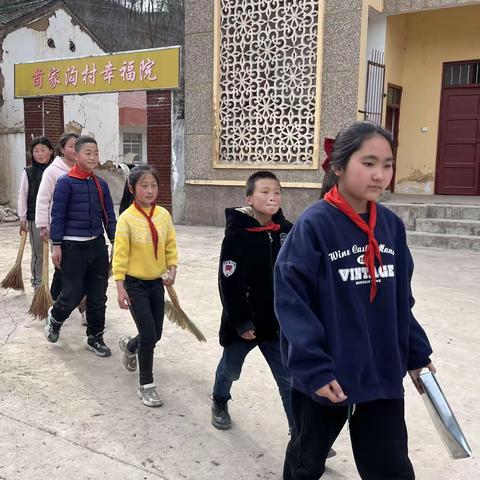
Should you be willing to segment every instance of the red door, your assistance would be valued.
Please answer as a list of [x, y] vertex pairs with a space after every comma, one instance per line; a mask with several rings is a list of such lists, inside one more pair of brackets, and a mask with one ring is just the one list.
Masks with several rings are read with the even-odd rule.
[[442, 95], [439, 137], [436, 190], [438, 194], [463, 195], [480, 195], [480, 86], [470, 86], [465, 88], [444, 88]]

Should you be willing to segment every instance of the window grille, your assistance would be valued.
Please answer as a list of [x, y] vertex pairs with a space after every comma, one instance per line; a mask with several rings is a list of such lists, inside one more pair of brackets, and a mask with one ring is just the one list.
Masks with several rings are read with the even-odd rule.
[[480, 84], [480, 62], [468, 62], [470, 63], [465, 63], [445, 64], [445, 71], [444, 80], [445, 86], [452, 86], [471, 85]]
[[385, 66], [384, 61], [384, 52], [377, 50], [372, 50], [370, 59], [367, 63], [366, 97], [365, 100], [365, 110], [358, 111], [364, 114], [364, 119], [380, 125], [382, 123], [384, 91]]
[[316, 145], [318, 141], [317, 98], [319, 87], [317, 75], [317, 47], [319, 30], [319, 0], [284, 0], [280, 1], [262, 0], [217, 0], [217, 69], [215, 90], [216, 134], [215, 166], [277, 166], [281, 168], [315, 168]]

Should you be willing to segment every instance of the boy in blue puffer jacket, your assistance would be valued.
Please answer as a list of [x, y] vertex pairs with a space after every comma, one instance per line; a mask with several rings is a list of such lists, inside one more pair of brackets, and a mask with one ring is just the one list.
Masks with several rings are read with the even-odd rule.
[[59, 178], [56, 184], [53, 198], [50, 237], [53, 246], [52, 259], [55, 267], [61, 269], [63, 283], [61, 292], [49, 312], [45, 328], [45, 336], [52, 344], [58, 340], [61, 326], [85, 295], [87, 296], [87, 337], [86, 348], [99, 356], [110, 356], [112, 351], [104, 344], [103, 336], [105, 325], [106, 293], [108, 281], [109, 260], [108, 251], [104, 237], [104, 229], [113, 247], [116, 223], [112, 200], [107, 183], [103, 179], [96, 177], [92, 170], [99, 164], [98, 145], [93, 137], [82, 136], [77, 139], [75, 146], [76, 165], [65, 175]]

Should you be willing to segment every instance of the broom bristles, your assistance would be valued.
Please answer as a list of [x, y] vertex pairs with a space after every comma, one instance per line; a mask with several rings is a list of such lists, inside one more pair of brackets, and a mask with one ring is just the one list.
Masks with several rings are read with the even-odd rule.
[[50, 293], [49, 286], [49, 247], [48, 242], [44, 242], [43, 247], [43, 260], [42, 279], [40, 288], [35, 293], [28, 313], [36, 319], [41, 320], [47, 318], [49, 308], [54, 304]]
[[192, 333], [200, 342], [206, 342], [206, 338], [200, 330], [189, 318], [186, 314], [179, 306], [175, 305], [170, 301], [166, 299], [165, 304], [165, 309], [167, 317], [170, 321], [178, 326], [183, 329], [185, 329]]
[[45, 319], [47, 317], [49, 308], [53, 305], [53, 301], [47, 284], [42, 283], [39, 289], [35, 293], [30, 308], [28, 312], [34, 319], [41, 320]]
[[19, 248], [17, 254], [16, 260], [14, 265], [1, 283], [0, 286], [5, 289], [9, 288], [18, 291], [25, 291], [22, 273], [22, 269], [21, 264], [22, 260], [27, 236], [27, 232], [23, 231], [21, 237]]
[[25, 291], [22, 273], [21, 265], [14, 265], [10, 271], [1, 283], [1, 287], [5, 289], [12, 289], [18, 291]]

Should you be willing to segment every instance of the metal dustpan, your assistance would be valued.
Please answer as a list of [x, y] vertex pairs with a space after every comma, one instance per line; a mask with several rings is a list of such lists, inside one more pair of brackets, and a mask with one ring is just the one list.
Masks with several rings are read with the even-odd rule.
[[471, 457], [472, 453], [466, 439], [442, 390], [433, 373], [429, 371], [420, 374], [420, 382], [425, 392], [422, 397], [436, 429], [446, 448], [450, 456], [454, 459], [466, 458]]

